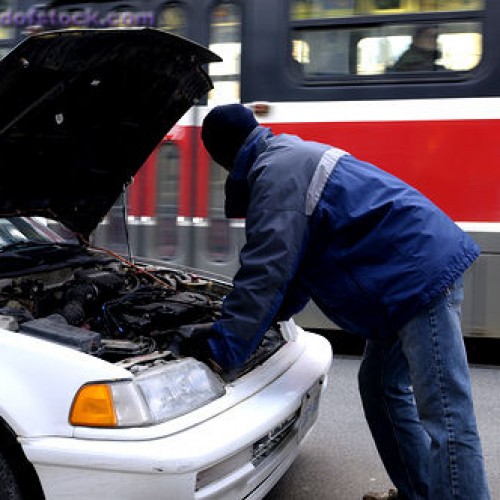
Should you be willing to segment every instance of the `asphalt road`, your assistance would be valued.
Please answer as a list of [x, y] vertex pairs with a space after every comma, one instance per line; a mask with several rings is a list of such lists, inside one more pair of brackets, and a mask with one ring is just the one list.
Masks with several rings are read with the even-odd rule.
[[[360, 500], [363, 494], [371, 490], [383, 491], [389, 488], [391, 484], [379, 459], [362, 412], [361, 402], [357, 390], [357, 372], [361, 359], [356, 356], [335, 356], [332, 366], [328, 384], [316, 426], [309, 435], [297, 459], [286, 474], [267, 496], [265, 500]], [[481, 435], [492, 500], [500, 500], [500, 367], [472, 365], [471, 369], [476, 412]]]

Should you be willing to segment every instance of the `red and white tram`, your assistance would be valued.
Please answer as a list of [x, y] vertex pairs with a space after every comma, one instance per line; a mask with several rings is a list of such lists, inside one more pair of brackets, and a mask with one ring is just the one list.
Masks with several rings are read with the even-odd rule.
[[[199, 139], [200, 122], [215, 103], [240, 101], [253, 108], [259, 121], [277, 133], [286, 132], [338, 146], [399, 176], [420, 189], [474, 237], [482, 247], [482, 255], [467, 275], [463, 330], [467, 336], [500, 337], [500, 186], [500, 78], [500, 63], [497, 53], [500, 42], [500, 2], [496, 0], [165, 0], [79, 2], [55, 0], [49, 7], [60, 9], [96, 9], [104, 17], [108, 12], [149, 11], [154, 14], [155, 25], [198, 41], [220, 55], [224, 62], [210, 64], [208, 71], [216, 85], [206, 101], [193, 108], [165, 138], [143, 167], [141, 172], [95, 234], [95, 243], [123, 251], [124, 219], [133, 253], [162, 258], [232, 276], [238, 266], [238, 251], [244, 241], [244, 220], [225, 220], [222, 209], [225, 172], [209, 158]], [[309, 328], [331, 325], [311, 307], [298, 319]], [[410, 46], [418, 53], [404, 56], [410, 64], [397, 63]], [[433, 62], [419, 66], [430, 53]]]

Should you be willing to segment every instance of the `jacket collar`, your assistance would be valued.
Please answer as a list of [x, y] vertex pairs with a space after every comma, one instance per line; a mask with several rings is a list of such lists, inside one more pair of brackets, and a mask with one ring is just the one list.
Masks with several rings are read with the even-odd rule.
[[259, 155], [264, 151], [267, 145], [267, 140], [273, 135], [269, 129], [257, 126], [250, 134], [241, 148], [236, 157], [233, 168], [226, 179], [225, 186], [225, 214], [227, 218], [246, 218], [248, 207], [250, 200], [250, 189], [247, 179], [249, 171]]
[[265, 140], [273, 135], [269, 128], [257, 126], [249, 135], [238, 152], [238, 153], [235, 159], [234, 166], [229, 175], [235, 180], [241, 180], [246, 178], [251, 167], [259, 155], [263, 152], [267, 145]]

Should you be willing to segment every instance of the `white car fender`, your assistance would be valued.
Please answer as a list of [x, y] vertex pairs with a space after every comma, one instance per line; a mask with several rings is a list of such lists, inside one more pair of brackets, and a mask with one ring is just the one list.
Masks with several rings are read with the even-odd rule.
[[73, 398], [80, 387], [87, 382], [92, 381], [127, 379], [133, 378], [129, 372], [112, 364], [70, 348], [15, 332], [0, 329], [0, 411], [0, 415], [19, 436], [30, 437], [48, 435], [69, 436], [73, 434], [73, 427], [67, 422]]

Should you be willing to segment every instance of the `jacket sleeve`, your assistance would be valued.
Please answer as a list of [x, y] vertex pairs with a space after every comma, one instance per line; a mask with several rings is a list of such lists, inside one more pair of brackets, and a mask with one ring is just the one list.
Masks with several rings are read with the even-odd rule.
[[278, 321], [285, 321], [290, 319], [294, 315], [301, 311], [307, 304], [311, 298], [309, 292], [294, 280], [289, 285], [287, 289], [280, 308], [275, 319]]
[[240, 268], [234, 277], [233, 288], [224, 301], [221, 318], [214, 325], [215, 335], [209, 341], [215, 359], [224, 369], [233, 369], [242, 366], [250, 355], [256, 350], [263, 336], [273, 321], [281, 305], [288, 285], [292, 279], [298, 266], [307, 242], [308, 219], [304, 212], [300, 194], [296, 189], [285, 182], [264, 179], [253, 187], [246, 223], [247, 240], [240, 254]]

